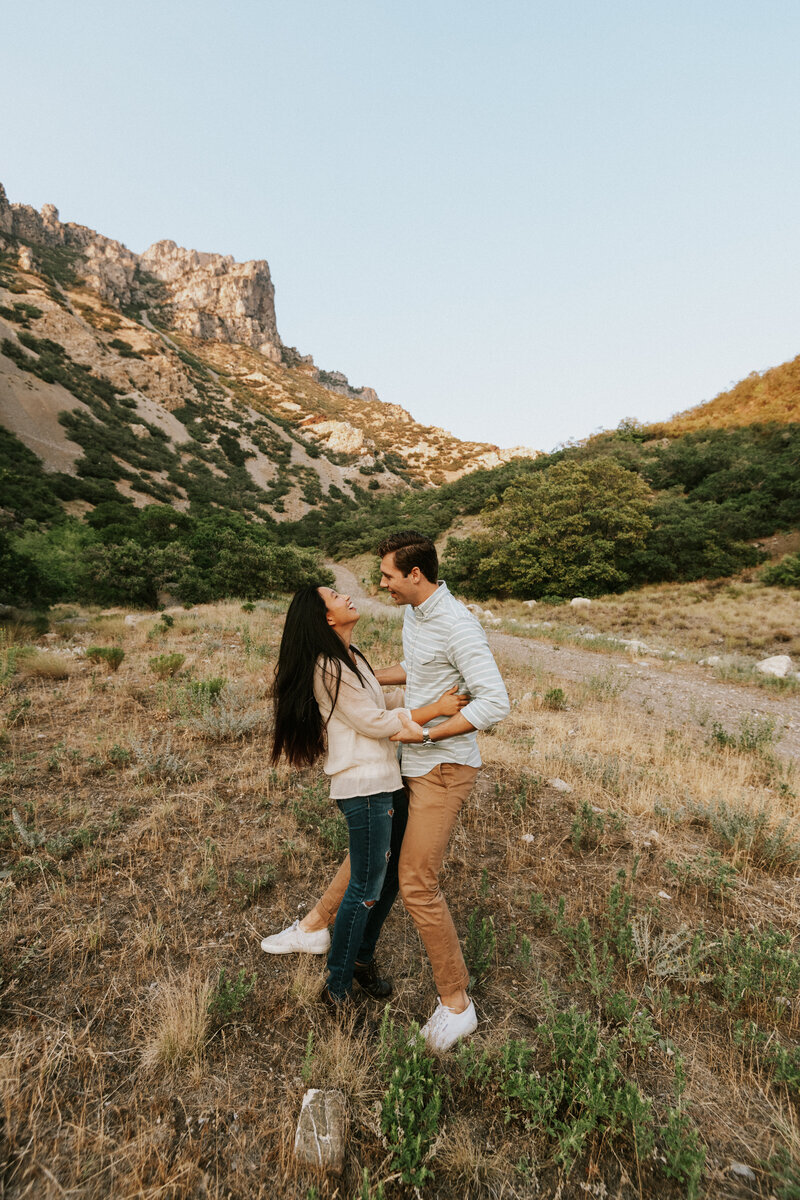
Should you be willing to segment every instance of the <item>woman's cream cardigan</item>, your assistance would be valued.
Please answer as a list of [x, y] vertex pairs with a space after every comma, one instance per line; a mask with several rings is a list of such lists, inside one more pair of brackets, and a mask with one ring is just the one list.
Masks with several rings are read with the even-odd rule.
[[363, 687], [355, 673], [342, 664], [341, 680], [335, 707], [331, 713], [332, 697], [335, 693], [335, 676], [330, 668], [324, 670], [321, 658], [317, 663], [314, 680], [314, 695], [326, 725], [326, 748], [323, 769], [330, 778], [330, 796], [336, 800], [393, 791], [403, 786], [395, 744], [387, 740], [402, 728], [400, 712], [410, 715], [409, 710], [402, 707], [403, 689], [398, 688], [386, 695], [370, 669], [359, 659], [359, 667], [364, 683]]

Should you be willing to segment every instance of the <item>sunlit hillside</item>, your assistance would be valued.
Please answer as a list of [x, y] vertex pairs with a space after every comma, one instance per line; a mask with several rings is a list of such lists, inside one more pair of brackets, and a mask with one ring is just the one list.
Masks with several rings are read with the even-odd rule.
[[753, 372], [729, 390], [721, 393], [708, 402], [678, 414], [669, 421], [652, 427], [657, 436], [671, 436], [706, 428], [730, 428], [770, 422], [785, 424], [800, 422], [800, 355], [792, 360], [762, 372]]

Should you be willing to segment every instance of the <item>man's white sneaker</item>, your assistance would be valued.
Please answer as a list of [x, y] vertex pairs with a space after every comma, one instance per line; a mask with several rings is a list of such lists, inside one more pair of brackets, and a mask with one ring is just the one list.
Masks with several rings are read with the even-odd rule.
[[264, 938], [261, 942], [261, 949], [267, 953], [271, 954], [306, 953], [319, 955], [327, 952], [330, 946], [330, 933], [327, 928], [317, 931], [307, 932], [300, 928], [299, 920], [295, 920], [290, 926], [279, 933]]
[[474, 1005], [471, 1000], [463, 1012], [457, 1013], [443, 1004], [439, 998], [433, 1015], [420, 1031], [429, 1049], [441, 1052], [447, 1051], [461, 1038], [474, 1032], [477, 1027], [477, 1018]]

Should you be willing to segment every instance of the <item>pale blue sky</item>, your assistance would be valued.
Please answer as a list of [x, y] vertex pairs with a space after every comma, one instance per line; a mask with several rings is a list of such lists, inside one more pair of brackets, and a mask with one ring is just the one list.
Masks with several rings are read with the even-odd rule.
[[0, 177], [13, 201], [57, 204], [62, 218], [89, 225], [139, 251], [162, 237], [195, 248], [269, 260], [275, 285], [278, 326], [284, 340], [423, 419], [470, 438], [548, 449], [631, 415], [655, 420], [709, 398], [750, 372], [800, 354], [797, 292], [800, 245], [800, 8], [796, 1], [500, 0], [326, 0], [140, 0], [135, 4], [28, 0], [4, 8], [0, 68]]

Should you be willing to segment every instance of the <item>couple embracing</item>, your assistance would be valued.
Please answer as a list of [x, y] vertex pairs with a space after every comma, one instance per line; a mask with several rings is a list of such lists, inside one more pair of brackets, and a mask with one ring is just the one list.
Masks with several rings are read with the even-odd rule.
[[503, 719], [510, 711], [506, 690], [480, 624], [438, 578], [438, 558], [432, 540], [410, 530], [391, 535], [380, 544], [381, 583], [397, 605], [407, 605], [403, 627], [403, 662], [374, 672], [351, 638], [359, 615], [350, 598], [322, 585], [298, 590], [287, 613], [276, 672], [273, 762], [283, 755], [295, 766], [308, 765], [323, 756], [331, 793], [348, 823], [349, 853], [327, 890], [304, 919], [260, 943], [267, 953], [328, 953], [323, 1002], [336, 1009], [349, 1003], [353, 982], [379, 999], [391, 994], [392, 983], [378, 974], [374, 952], [381, 928], [398, 892], [426, 947], [439, 997], [436, 1010], [421, 1031], [429, 1047], [443, 1052], [476, 1029], [477, 1017], [467, 991], [469, 977], [450, 912], [439, 886], [439, 876], [451, 832], [481, 765], [476, 733]]

